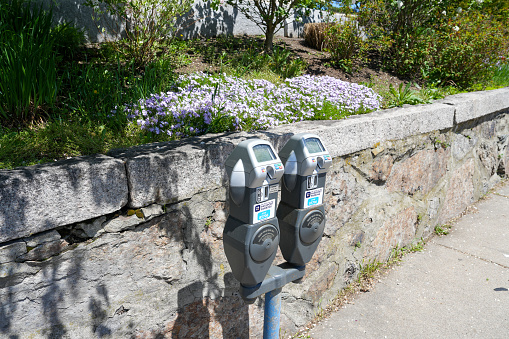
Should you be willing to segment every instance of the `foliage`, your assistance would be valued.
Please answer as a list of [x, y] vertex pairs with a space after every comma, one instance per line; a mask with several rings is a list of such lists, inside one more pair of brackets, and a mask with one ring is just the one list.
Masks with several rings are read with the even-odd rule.
[[434, 231], [436, 235], [441, 236], [448, 235], [450, 231], [451, 227], [450, 225], [436, 225], [434, 229]]
[[466, 88], [480, 81], [484, 81], [491, 76], [498, 57], [507, 53], [509, 32], [505, 26], [509, 17], [506, 4], [502, 1], [431, 0], [427, 1], [413, 0], [358, 0], [359, 10], [358, 21], [365, 28], [371, 50], [375, 50], [380, 54], [386, 68], [400, 74], [433, 84], [454, 84], [462, 88]]
[[[183, 15], [190, 10], [194, 0], [188, 0], [87, 0], [86, 5], [92, 7], [96, 13], [103, 14], [106, 12], [112, 16], [117, 17], [123, 22], [123, 27], [117, 27], [110, 28], [119, 36], [125, 32], [126, 38], [115, 43], [119, 51], [125, 55], [126, 59], [131, 60], [137, 66], [144, 66], [149, 62], [155, 58], [157, 50], [163, 40], [175, 36], [179, 28], [178, 23], [178, 17]], [[126, 31], [121, 32], [122, 28]]]
[[361, 29], [356, 21], [352, 20], [346, 20], [343, 22], [335, 23], [328, 28], [325, 33], [325, 43], [326, 50], [330, 52], [332, 63], [347, 72], [350, 73], [358, 67], [367, 61], [367, 53], [368, 51], [367, 44], [363, 38]]
[[505, 57], [502, 57], [500, 61], [495, 67], [493, 78], [488, 82], [491, 86], [495, 88], [500, 87], [504, 87], [509, 86], [509, 63]]
[[435, 84], [444, 83], [452, 83], [461, 88], [467, 88], [478, 82], [485, 82], [493, 76], [496, 66], [504, 47], [507, 48], [507, 34], [504, 34], [504, 25], [500, 22], [491, 19], [485, 14], [473, 12], [466, 16], [462, 16], [455, 21], [456, 26], [444, 28], [439, 34], [435, 44], [436, 54], [429, 57], [431, 61], [425, 78], [427, 82]]
[[34, 119], [42, 110], [42, 106], [53, 106], [57, 93], [56, 72], [56, 62], [53, 50], [55, 37], [51, 32], [52, 13], [43, 11], [42, 7], [30, 9], [30, 4], [20, 0], [13, 0], [0, 3], [0, 117], [7, 119], [13, 119], [20, 122]]
[[113, 128], [104, 123], [66, 120], [56, 118], [47, 121], [34, 124], [31, 128], [26, 128], [21, 130], [4, 128], [0, 127], [0, 168], [11, 169], [17, 167], [52, 162], [64, 158], [100, 153], [104, 154], [113, 148], [124, 148], [159, 141], [167, 141], [171, 138], [156, 137], [142, 132], [134, 126], [126, 124], [123, 129]]
[[98, 61], [85, 64], [73, 64], [61, 71], [60, 80], [67, 96], [60, 98], [60, 104], [61, 113], [76, 119], [121, 127], [126, 123], [126, 119], [110, 114], [115, 107], [125, 102], [135, 101], [152, 93], [169, 90], [173, 84], [173, 73], [167, 70], [171, 69], [171, 61], [167, 59], [162, 59], [149, 63], [140, 72], [132, 65], [124, 65], [117, 59], [115, 63], [105, 64]]
[[429, 103], [418, 96], [416, 91], [411, 90], [411, 83], [407, 83], [404, 88], [404, 84], [402, 82], [397, 89], [397, 91], [391, 83], [389, 87], [389, 92], [391, 97], [389, 107], [403, 106], [405, 104], [409, 104], [414, 105], [418, 104]]
[[66, 22], [60, 23], [52, 28], [52, 33], [55, 37], [54, 45], [54, 49], [57, 55], [57, 61], [60, 63], [70, 61], [74, 56], [74, 54], [78, 52], [80, 47], [85, 43], [85, 39], [83, 30], [76, 28], [73, 24]]
[[[253, 22], [264, 32], [265, 36], [264, 51], [268, 53], [272, 52], [274, 33], [284, 26], [284, 21], [292, 15], [298, 18], [309, 14], [312, 9], [323, 10], [331, 7], [331, 0], [226, 0], [226, 3], [238, 9], [248, 19]], [[214, 0], [212, 3], [213, 8], [218, 8], [219, 0]]]

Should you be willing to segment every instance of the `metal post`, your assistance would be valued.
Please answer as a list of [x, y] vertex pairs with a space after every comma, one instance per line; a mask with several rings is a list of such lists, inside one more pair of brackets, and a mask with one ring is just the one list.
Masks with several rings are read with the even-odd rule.
[[278, 288], [265, 294], [264, 321], [263, 339], [278, 339], [279, 337], [280, 322], [281, 302], [281, 294], [282, 288]]

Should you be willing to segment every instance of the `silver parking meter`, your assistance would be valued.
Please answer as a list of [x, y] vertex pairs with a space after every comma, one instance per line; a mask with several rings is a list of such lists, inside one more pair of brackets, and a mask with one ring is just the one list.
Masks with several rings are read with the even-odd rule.
[[235, 278], [244, 286], [254, 286], [261, 283], [267, 273], [276, 254], [280, 238], [279, 224], [276, 215], [279, 186], [279, 182], [284, 173], [284, 166], [269, 142], [259, 139], [250, 139], [240, 142], [226, 161], [225, 165], [230, 184], [229, 193], [229, 206], [230, 212], [223, 233], [223, 241], [225, 253]]
[[332, 163], [332, 158], [317, 135], [306, 133], [293, 135], [279, 153], [281, 159], [285, 167], [285, 171], [281, 188], [281, 200], [277, 212], [277, 216], [279, 220], [281, 236], [280, 249], [285, 259], [290, 263], [297, 266], [304, 265], [310, 261], [321, 239], [325, 225], [325, 214], [323, 204], [326, 174]]

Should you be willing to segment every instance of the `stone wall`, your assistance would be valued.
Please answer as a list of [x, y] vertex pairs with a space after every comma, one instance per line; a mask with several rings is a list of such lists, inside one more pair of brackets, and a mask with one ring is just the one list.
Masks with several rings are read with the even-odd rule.
[[[300, 284], [284, 286], [281, 324], [283, 333], [291, 334], [313, 317], [320, 305], [324, 305], [357, 276], [361, 262], [386, 260], [394, 247], [406, 246], [429, 236], [435, 227], [461, 214], [467, 206], [481, 197], [509, 171], [509, 88], [498, 90], [456, 95], [432, 104], [392, 109], [335, 121], [302, 122], [262, 132], [210, 135], [176, 142], [147, 145], [103, 155], [76, 158], [43, 165], [0, 171], [0, 337], [21, 338], [116, 338], [209, 337], [213, 338], [260, 337], [263, 325], [263, 299], [247, 306], [238, 295], [238, 287], [224, 255], [221, 236], [228, 209], [224, 161], [236, 145], [245, 138], [256, 137], [270, 140], [279, 150], [293, 133], [309, 131], [320, 135], [334, 159], [324, 198], [327, 216], [326, 229], [316, 254], [306, 268], [306, 276]], [[275, 263], [283, 261], [279, 254]]]

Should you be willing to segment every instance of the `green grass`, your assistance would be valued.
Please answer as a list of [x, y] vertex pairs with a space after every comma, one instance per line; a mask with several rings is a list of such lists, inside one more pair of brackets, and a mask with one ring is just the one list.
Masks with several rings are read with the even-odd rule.
[[436, 225], [434, 229], [434, 233], [439, 236], [441, 236], [448, 235], [450, 232], [451, 226], [449, 225]]
[[19, 130], [0, 128], [0, 168], [9, 169], [21, 166], [27, 166], [49, 162], [64, 158], [90, 154], [105, 153], [111, 149], [128, 147], [158, 141], [165, 141], [164, 136], [154, 137], [140, 131], [132, 124], [123, 129], [112, 128], [107, 125], [96, 123], [71, 122], [63, 120], [52, 120], [47, 122], [41, 123]]
[[489, 84], [490, 87], [499, 88], [505, 87], [509, 86], [509, 63], [505, 63], [505, 64], [500, 65], [500, 67], [496, 70], [494, 75]]

